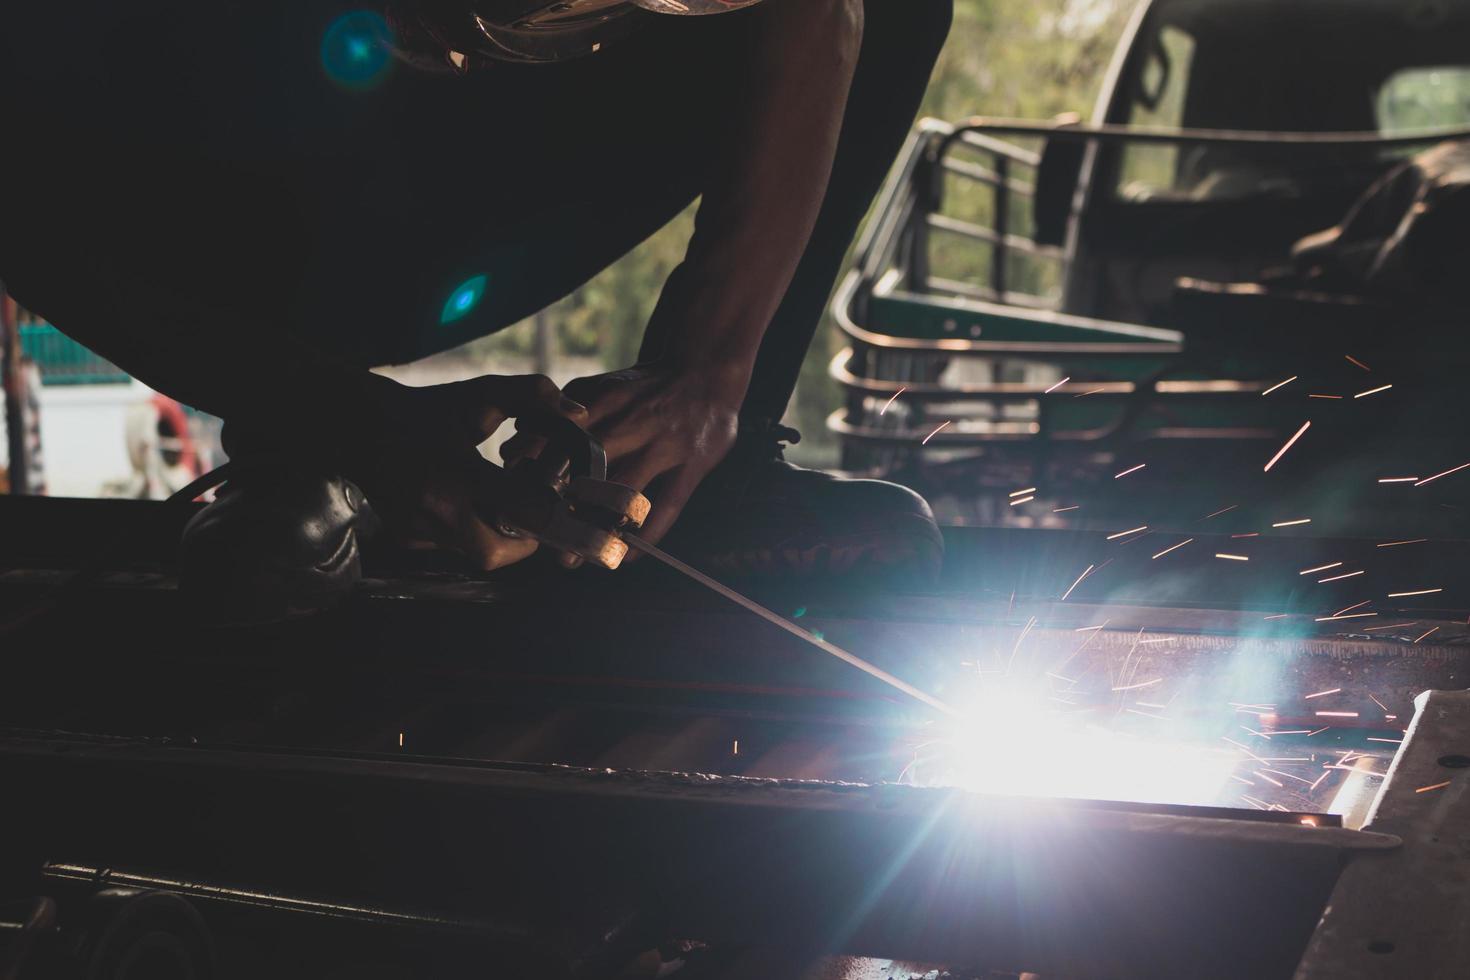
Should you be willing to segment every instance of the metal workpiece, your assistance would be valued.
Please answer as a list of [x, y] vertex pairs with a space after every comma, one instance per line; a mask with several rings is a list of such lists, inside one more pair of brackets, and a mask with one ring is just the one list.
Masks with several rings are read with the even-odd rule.
[[[1346, 855], [1395, 849], [1396, 836], [1305, 825], [1291, 815], [1194, 816], [1184, 808], [982, 796], [960, 790], [648, 773], [161, 744], [156, 742], [13, 736], [0, 743], [0, 779], [31, 801], [20, 836], [39, 859], [79, 868], [125, 870], [136, 881], [180, 882], [182, 892], [202, 902], [268, 894], [281, 914], [324, 908], [373, 910], [373, 920], [494, 923], [497, 936], [522, 936], [544, 948], [570, 924], [635, 920], [651, 935], [694, 937], [709, 942], [978, 963], [1084, 980], [1117, 977], [1272, 978], [1289, 976]], [[130, 803], [99, 815], [89, 801], [124, 798]]]
[[1385, 779], [1364, 829], [1399, 837], [1404, 845], [1389, 852], [1355, 854], [1338, 881], [1294, 980], [1461, 980], [1470, 970], [1470, 691], [1426, 691], [1416, 699], [1416, 713], [1405, 740]]

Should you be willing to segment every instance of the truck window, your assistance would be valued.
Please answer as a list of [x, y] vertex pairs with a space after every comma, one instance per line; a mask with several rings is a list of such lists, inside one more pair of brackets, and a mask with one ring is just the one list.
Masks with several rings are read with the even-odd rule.
[[[1231, 130], [1394, 133], [1470, 123], [1470, 0], [1436, 0], [1424, 3], [1381, 0], [1153, 0], [1110, 104], [1109, 121], [1144, 126]], [[1210, 201], [1356, 194], [1413, 148], [1394, 151], [1371, 146], [1328, 148], [1202, 144], [1182, 146], [1131, 144], [1109, 150], [1101, 162], [1113, 199], [1124, 202]]]
[[1388, 135], [1422, 129], [1470, 124], [1470, 67], [1452, 65], [1400, 70], [1387, 80], [1378, 94], [1376, 110], [1379, 132]]
[[[1158, 34], [1158, 43], [1151, 47], [1133, 94], [1129, 121], [1135, 125], [1174, 128], [1184, 125], [1185, 102], [1195, 45], [1194, 38], [1181, 28], [1166, 24]], [[1124, 147], [1120, 170], [1120, 197], [1131, 200], [1146, 199], [1172, 188], [1178, 167], [1179, 147], [1160, 144], [1137, 144]]]

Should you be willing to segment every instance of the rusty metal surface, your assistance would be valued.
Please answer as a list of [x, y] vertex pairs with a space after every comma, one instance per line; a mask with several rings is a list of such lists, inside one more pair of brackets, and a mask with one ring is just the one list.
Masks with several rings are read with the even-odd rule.
[[1461, 980], [1470, 965], [1470, 691], [1429, 691], [1417, 699], [1417, 713], [1370, 814], [1366, 829], [1400, 837], [1404, 846], [1391, 851], [1354, 857], [1340, 878], [1295, 976], [1296, 980]]

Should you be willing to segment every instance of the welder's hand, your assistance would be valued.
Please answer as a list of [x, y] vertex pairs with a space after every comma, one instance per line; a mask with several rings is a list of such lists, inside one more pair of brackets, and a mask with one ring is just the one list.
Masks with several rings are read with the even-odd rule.
[[421, 388], [393, 387], [376, 396], [389, 404], [377, 406], [390, 420], [350, 475], [359, 482], [390, 534], [407, 547], [448, 549], [459, 552], [484, 570], [499, 568], [527, 558], [538, 548], [534, 539], [502, 535], [482, 519], [488, 465], [475, 448], [509, 418], [518, 418], [527, 431], [535, 431], [537, 419], [560, 415], [585, 426], [588, 410], [566, 396], [546, 376], [490, 376], [462, 382]]
[[[639, 536], [656, 543], [670, 528], [703, 478], [724, 458], [735, 441], [738, 411], [745, 384], [737, 375], [729, 382], [700, 371], [676, 371], [653, 365], [640, 366], [575, 380], [566, 385], [566, 394], [587, 406], [588, 415], [582, 424], [603, 444], [609, 459], [609, 479], [646, 493], [653, 506]], [[546, 442], [524, 423], [501, 450], [508, 464], [526, 456], [536, 456]]]

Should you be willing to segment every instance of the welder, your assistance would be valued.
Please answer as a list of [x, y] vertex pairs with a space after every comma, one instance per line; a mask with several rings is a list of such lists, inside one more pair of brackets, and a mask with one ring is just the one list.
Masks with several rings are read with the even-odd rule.
[[[309, 604], [331, 602], [359, 577], [361, 542], [377, 527], [394, 543], [456, 551], [484, 570], [526, 559], [536, 542], [502, 535], [475, 515], [467, 469], [486, 435], [510, 417], [521, 420], [506, 459], [538, 453], [537, 418], [565, 415], [606, 446], [612, 479], [646, 491], [654, 505], [643, 535], [724, 571], [773, 575], [873, 568], [921, 575], [935, 569], [942, 545], [927, 503], [899, 485], [834, 476], [784, 463], [782, 449], [800, 436], [780, 423], [846, 251], [911, 123], [950, 22], [950, 0], [591, 0], [555, 5], [489, 0], [405, 0], [387, 8], [318, 0], [265, 3], [230, 0], [15, 0], [0, 13], [0, 121], [5, 131], [0, 277], [20, 302], [156, 389], [223, 418], [232, 478], [186, 528], [181, 555], [194, 587], [277, 589]], [[556, 386], [543, 377], [486, 377], [450, 385], [408, 388], [368, 370], [441, 352], [516, 323], [570, 293], [699, 199], [696, 227], [684, 258], [663, 285], [633, 366]]]

